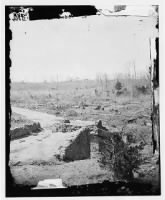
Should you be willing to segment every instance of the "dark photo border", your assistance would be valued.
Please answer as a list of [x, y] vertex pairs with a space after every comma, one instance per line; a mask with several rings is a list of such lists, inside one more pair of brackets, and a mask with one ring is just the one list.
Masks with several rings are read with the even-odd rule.
[[[78, 6], [74, 5], [70, 6], [37, 6], [31, 5], [27, 6], [15, 5], [9, 5], [5, 7], [5, 71], [6, 75], [5, 80], [5, 103], [6, 101], [5, 108], [6, 109], [5, 116], [6, 122], [5, 126], [6, 130], [5, 139], [6, 149], [6, 162], [5, 160], [6, 168], [6, 197], [54, 197], [77, 196], [122, 196], [126, 194], [116, 194], [119, 187], [123, 186], [132, 188], [135, 192], [134, 195], [161, 195], [160, 187], [156, 193], [152, 194], [150, 192], [151, 185], [148, 183], [140, 183], [110, 182], [106, 181], [102, 183], [98, 184], [94, 184], [78, 186], [73, 186], [68, 188], [62, 189], [55, 189], [35, 190], [31, 190], [32, 186], [28, 186], [18, 185], [15, 183], [10, 170], [9, 164], [10, 142], [10, 138], [9, 134], [10, 130], [11, 111], [10, 96], [10, 83], [11, 85], [10, 74], [11, 63], [10, 54], [10, 40], [12, 40], [12, 33], [9, 27], [9, 20], [10, 22], [9, 15], [14, 8], [17, 13], [21, 7], [25, 7], [23, 8], [32, 7], [34, 11], [29, 11], [30, 20], [40, 20], [58, 18], [62, 11], [64, 9], [72, 14], [72, 17], [76, 17], [94, 15], [99, 11], [93, 6], [86, 5]], [[155, 71], [156, 77], [155, 75], [154, 81], [157, 85], [153, 84], [156, 88], [159, 87], [159, 46], [158, 44], [160, 39], [156, 38], [156, 44], [157, 58], [155, 62]], [[159, 119], [159, 108], [157, 108], [154, 111]]]

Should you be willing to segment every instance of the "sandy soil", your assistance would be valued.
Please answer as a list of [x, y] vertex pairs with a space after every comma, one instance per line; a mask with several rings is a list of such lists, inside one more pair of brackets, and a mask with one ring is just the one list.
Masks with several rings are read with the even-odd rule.
[[[55, 123], [59, 123], [63, 121], [64, 119], [64, 117], [57, 117], [57, 116], [45, 113], [31, 110], [23, 108], [16, 107], [12, 107], [12, 112], [14, 112], [24, 116], [29, 119], [35, 122], [39, 122], [41, 124], [42, 128], [47, 128]], [[83, 126], [93, 125], [96, 124], [92, 121], [73, 120], [70, 120], [70, 124], [72, 125]]]
[[[57, 178], [61, 178], [63, 182], [66, 186], [87, 184], [90, 183], [98, 183], [106, 180], [115, 181], [114, 173], [111, 171], [101, 167], [98, 161], [98, 156], [94, 153], [91, 157], [91, 159], [81, 160], [67, 163], [57, 158], [63, 147], [67, 146], [70, 141], [76, 137], [76, 132], [67, 132], [65, 133], [52, 131], [52, 126], [63, 122], [64, 118], [42, 112], [34, 111], [22, 108], [12, 107], [12, 111], [21, 115], [32, 121], [40, 123], [44, 130], [37, 135], [17, 140], [11, 142], [10, 165], [12, 174], [16, 182], [16, 183], [33, 186], [37, 185], [38, 181], [45, 179]], [[157, 163], [158, 157], [152, 153], [151, 138], [151, 130], [150, 111], [147, 105], [143, 107], [139, 104], [129, 104], [126, 106], [114, 106], [119, 111], [116, 112], [113, 107], [110, 112], [111, 116], [109, 120], [106, 115], [107, 121], [106, 125], [109, 124], [108, 128], [113, 127], [122, 128], [124, 123], [127, 123], [123, 130], [125, 135], [131, 135], [131, 140], [135, 146], [140, 141], [146, 143], [142, 153], [144, 161], [134, 173], [135, 180], [142, 182], [149, 182], [153, 184], [156, 189], [159, 184], [159, 167]], [[92, 126], [96, 123], [94, 121], [70, 120], [70, 124], [83, 127]], [[100, 115], [102, 112], [109, 113], [110, 108], [108, 108], [103, 111], [99, 111]], [[92, 118], [94, 120], [98, 120], [96, 119]]]
[[[106, 180], [112, 179], [112, 173], [111, 173], [104, 169], [100, 168], [99, 164], [97, 159], [89, 159], [77, 161], [66, 163], [55, 158], [57, 154], [58, 156], [79, 133], [78, 131], [64, 133], [60, 132], [52, 133], [51, 129], [49, 129], [55, 122], [60, 123], [63, 119], [63, 118], [48, 114], [15, 107], [13, 107], [12, 110], [13, 112], [18, 113], [24, 116], [32, 121], [39, 122], [44, 129], [42, 132], [35, 136], [30, 136], [26, 138], [21, 139], [12, 141], [10, 146], [11, 150], [10, 155], [10, 165], [12, 174], [15, 179], [16, 183], [23, 184], [33, 185], [37, 184], [39, 180], [51, 178], [62, 178], [63, 182], [67, 185], [78, 185], [90, 183], [96, 183], [101, 181]], [[91, 121], [85, 121], [77, 120], [75, 121], [71, 121], [71, 125], [78, 125], [85, 126], [95, 124]]]

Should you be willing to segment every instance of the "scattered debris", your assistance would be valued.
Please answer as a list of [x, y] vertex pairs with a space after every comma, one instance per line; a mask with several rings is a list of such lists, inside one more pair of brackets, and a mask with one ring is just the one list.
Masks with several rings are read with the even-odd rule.
[[74, 126], [69, 123], [71, 122], [66, 122], [59, 124], [55, 124], [54, 127], [51, 127], [52, 131], [55, 132], [63, 132], [64, 133], [68, 132], [72, 132], [80, 129], [82, 127], [80, 126], [75, 126], [74, 124]]
[[70, 123], [70, 120], [66, 119], [65, 118], [64, 123]]
[[96, 110], [100, 110], [101, 108], [101, 106], [99, 105], [95, 108], [93, 109]]

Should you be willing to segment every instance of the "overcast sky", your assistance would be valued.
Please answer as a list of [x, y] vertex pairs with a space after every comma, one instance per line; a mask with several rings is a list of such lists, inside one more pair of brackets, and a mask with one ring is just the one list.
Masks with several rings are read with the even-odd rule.
[[10, 44], [11, 46], [11, 54], [10, 56], [12, 61], [11, 74], [12, 81], [41, 81], [46, 80], [50, 81], [58, 79], [61, 80], [65, 80], [72, 77], [95, 79], [97, 73], [106, 73], [111, 77], [118, 73], [127, 73], [133, 71], [133, 65], [130, 63], [135, 63], [137, 73], [141, 73], [145, 71], [150, 62], [149, 57], [149, 37], [153, 37], [155, 33], [155, 19], [151, 17], [107, 17], [103, 15], [98, 16], [90, 16], [86, 18], [76, 17], [78, 18], [64, 19], [43, 20], [20, 22], [11, 22], [11, 27], [13, 39]]

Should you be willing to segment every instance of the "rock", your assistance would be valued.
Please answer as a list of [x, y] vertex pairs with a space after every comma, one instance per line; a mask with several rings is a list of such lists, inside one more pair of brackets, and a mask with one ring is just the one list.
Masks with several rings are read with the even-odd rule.
[[96, 121], [96, 126], [99, 128], [103, 127], [102, 126], [102, 121], [100, 120], [99, 119], [97, 123]]
[[95, 131], [91, 131], [90, 134], [91, 135], [97, 135], [99, 134]]
[[122, 185], [121, 190], [125, 190], [126, 188], [127, 187], [123, 186]]
[[127, 143], [127, 135], [123, 135], [122, 138], [123, 142], [126, 143]]
[[102, 121], [100, 120], [99, 119], [97, 123], [96, 121], [96, 126], [99, 130], [100, 129], [107, 131], [108, 129], [102, 125]]
[[66, 119], [65, 118], [64, 123], [70, 123], [70, 120]]
[[61, 112], [57, 111], [56, 110], [55, 115], [59, 115], [60, 113]]
[[153, 125], [150, 123], [146, 123], [146, 127], [147, 126], [151, 127]]
[[21, 140], [19, 141], [20, 143], [25, 142], [25, 140]]
[[101, 108], [101, 106], [99, 105], [95, 108], [93, 109], [96, 110], [100, 110]]
[[77, 109], [81, 107], [79, 106], [72, 106], [72, 108], [73, 108]]
[[135, 178], [139, 178], [139, 173], [133, 170], [132, 172], [133, 174], [134, 179]]

